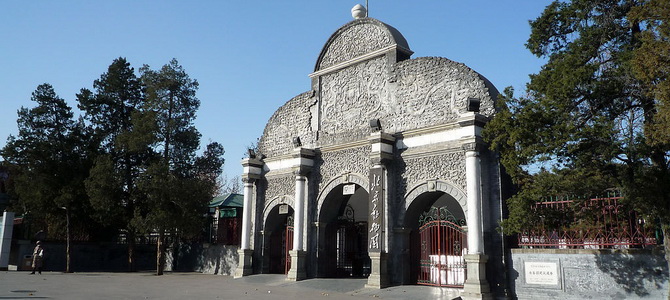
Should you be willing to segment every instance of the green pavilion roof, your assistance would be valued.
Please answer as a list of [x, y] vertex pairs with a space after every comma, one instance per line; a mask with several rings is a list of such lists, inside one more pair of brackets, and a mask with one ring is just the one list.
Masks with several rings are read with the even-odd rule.
[[209, 205], [210, 208], [214, 208], [217, 207], [221, 208], [228, 207], [243, 207], [243, 194], [230, 193], [225, 195], [224, 195], [213, 198]]

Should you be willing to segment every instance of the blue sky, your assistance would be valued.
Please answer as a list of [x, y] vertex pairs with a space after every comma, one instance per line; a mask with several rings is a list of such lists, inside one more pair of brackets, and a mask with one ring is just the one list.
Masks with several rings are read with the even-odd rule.
[[[8, 1], [0, 1], [0, 147], [4, 147], [8, 135], [16, 133], [16, 112], [21, 107], [32, 107], [31, 94], [39, 84], [50, 83], [78, 114], [75, 94], [82, 88], [92, 88], [93, 81], [99, 78], [116, 57], [125, 57], [137, 71], [145, 63], [156, 69], [176, 57], [191, 77], [200, 81], [198, 95], [201, 105], [195, 125], [202, 134], [202, 145], [215, 140], [226, 148], [225, 171], [228, 177], [238, 176], [242, 170], [239, 163], [245, 151], [262, 133], [266, 122], [277, 108], [298, 94], [309, 90], [309, 76], [323, 45], [335, 30], [352, 20], [350, 10], [356, 3], [365, 4], [364, 0], [156, 1], [130, 0], [100, 1]], [[415, 54], [411, 57], [439, 56], [463, 63], [486, 77], [501, 91], [508, 86], [514, 86], [518, 94], [523, 92], [529, 74], [538, 72], [544, 60], [532, 56], [523, 46], [531, 32], [527, 21], [537, 18], [550, 0], [473, 1], [437, 0], [413, 1], [370, 1], [370, 16], [397, 28], [404, 35]]]

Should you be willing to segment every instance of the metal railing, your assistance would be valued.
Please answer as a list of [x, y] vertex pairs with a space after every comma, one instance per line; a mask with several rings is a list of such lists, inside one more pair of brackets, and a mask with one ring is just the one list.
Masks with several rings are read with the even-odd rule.
[[575, 198], [555, 197], [536, 203], [532, 209], [540, 216], [540, 222], [533, 228], [527, 228], [517, 235], [519, 247], [528, 248], [589, 249], [604, 249], [611, 248], [616, 249], [639, 248], [657, 244], [655, 228], [651, 226], [633, 210], [625, 207], [622, 200], [623, 196], [617, 191], [612, 191], [605, 197], [599, 197], [584, 199]]

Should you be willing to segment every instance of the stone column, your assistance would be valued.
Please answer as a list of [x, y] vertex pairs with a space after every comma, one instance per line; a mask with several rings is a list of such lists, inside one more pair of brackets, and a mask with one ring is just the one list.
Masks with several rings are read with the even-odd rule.
[[479, 156], [479, 152], [475, 150], [473, 146], [469, 146], [465, 153], [466, 159], [466, 174], [467, 196], [467, 220], [468, 230], [467, 234], [468, 250], [468, 254], [484, 254], [483, 241], [483, 230], [481, 216], [482, 212], [481, 201], [481, 168]]
[[3, 214], [2, 222], [0, 222], [0, 270], [8, 270], [9, 258], [10, 254], [13, 228], [14, 216], [14, 212], [9, 212], [5, 211]]
[[390, 187], [389, 182], [392, 178], [389, 174], [386, 165], [392, 161], [395, 138], [389, 134], [381, 132], [373, 132], [369, 139], [371, 146], [370, 158], [372, 162], [372, 166], [370, 170], [370, 187], [369, 192], [370, 194], [368, 230], [368, 251], [371, 261], [371, 273], [368, 278], [366, 286], [374, 288], [383, 288], [389, 286], [388, 261], [388, 252], [390, 248], [392, 230], [390, 228], [392, 222], [389, 210], [389, 205]]
[[485, 269], [488, 258], [484, 253], [482, 213], [481, 170], [481, 165], [476, 142], [464, 145], [466, 165], [467, 207], [467, 232], [468, 252], [464, 257], [467, 267], [467, 276], [464, 286], [463, 299], [492, 299], [489, 285], [486, 279], [486, 274]]
[[294, 231], [293, 250], [304, 251], [303, 243], [304, 229], [304, 216], [305, 210], [304, 210], [306, 199], [305, 195], [306, 181], [306, 177], [299, 174], [295, 176], [295, 203], [294, 226]]
[[307, 254], [305, 250], [304, 243], [306, 230], [305, 223], [305, 209], [307, 202], [306, 191], [307, 193], [307, 179], [306, 175], [310, 172], [314, 164], [314, 150], [302, 148], [297, 148], [294, 152], [293, 156], [294, 162], [293, 167], [293, 171], [295, 175], [295, 188], [294, 227], [293, 250], [289, 251], [291, 258], [291, 268], [288, 272], [287, 276], [287, 280], [296, 281], [302, 280], [306, 278], [306, 260]]
[[289, 253], [291, 257], [291, 268], [287, 275], [287, 280], [296, 281], [301, 280], [306, 278], [305, 262], [306, 256], [303, 245], [303, 237], [305, 233], [304, 226], [304, 215], [305, 197], [306, 177], [298, 174], [295, 178], [295, 200], [294, 221], [294, 225], [293, 248]]
[[233, 277], [237, 278], [253, 274], [253, 266], [252, 262], [253, 252], [253, 248], [251, 242], [254, 237], [254, 231], [252, 222], [255, 196], [255, 182], [261, 178], [263, 163], [261, 160], [254, 157], [243, 159], [242, 163], [244, 170], [242, 175], [242, 179], [244, 183], [244, 198], [242, 220], [242, 227], [241, 246], [238, 252], [238, 266]]
[[251, 228], [252, 224], [251, 223], [252, 213], [251, 209], [252, 205], [252, 201], [254, 188], [254, 184], [253, 180], [246, 179], [242, 182], [244, 182], [244, 188], [243, 192], [244, 196], [243, 201], [242, 227], [241, 245], [241, 249], [246, 250], [250, 249]]

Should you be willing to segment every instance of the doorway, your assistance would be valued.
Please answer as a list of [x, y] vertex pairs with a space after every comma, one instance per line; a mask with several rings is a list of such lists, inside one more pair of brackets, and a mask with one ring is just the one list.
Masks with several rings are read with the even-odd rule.
[[273, 208], [267, 218], [265, 226], [265, 232], [267, 236], [267, 247], [265, 247], [267, 254], [267, 258], [266, 262], [268, 265], [267, 272], [274, 274], [287, 274], [291, 263], [289, 252], [293, 247], [293, 210], [288, 204], [280, 204]]
[[368, 192], [358, 185], [351, 187], [354, 192], [347, 195], [343, 195], [343, 184], [333, 189], [326, 198], [321, 209], [319, 220], [324, 231], [320, 233], [318, 258], [319, 266], [318, 277], [339, 278], [365, 278], [369, 276], [371, 264], [367, 246], [368, 232]]

